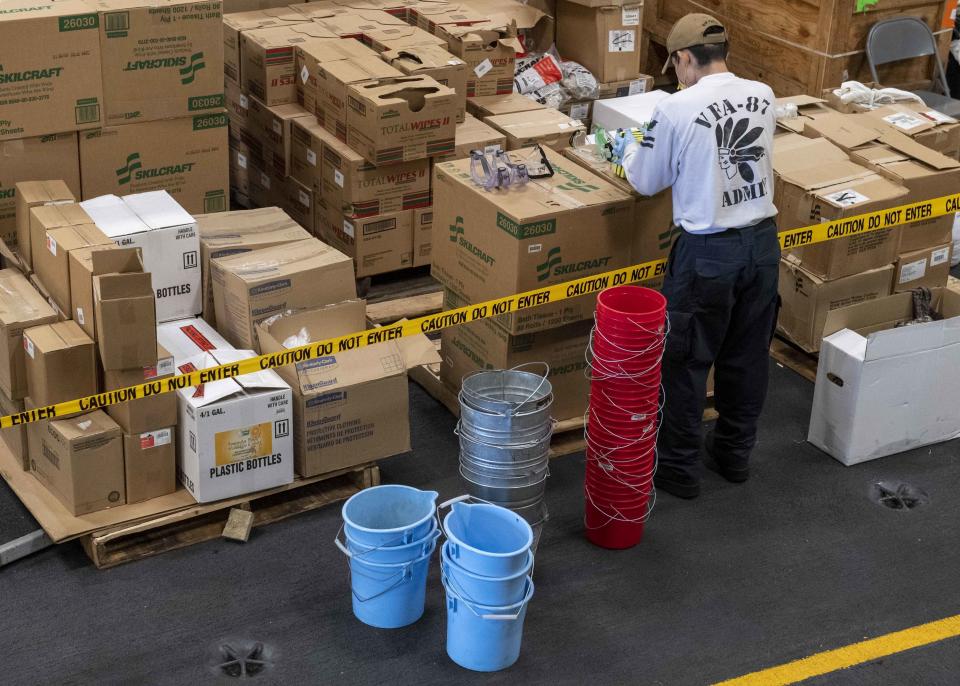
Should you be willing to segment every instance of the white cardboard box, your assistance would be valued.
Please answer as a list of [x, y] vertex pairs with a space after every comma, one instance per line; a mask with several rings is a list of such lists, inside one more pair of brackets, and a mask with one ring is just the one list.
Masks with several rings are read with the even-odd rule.
[[[825, 327], [836, 332], [824, 338], [821, 349], [808, 437], [808, 441], [848, 466], [960, 436], [960, 405], [957, 401], [957, 389], [960, 384], [960, 294], [944, 289], [934, 289], [934, 303], [944, 319], [894, 329], [895, 323], [912, 318], [912, 293], [903, 293], [832, 311]], [[847, 327], [836, 330], [840, 321]]]
[[592, 124], [594, 129], [599, 128], [611, 131], [621, 128], [626, 129], [645, 126], [650, 120], [655, 108], [659, 102], [669, 95], [665, 91], [656, 90], [646, 93], [610, 99], [598, 100], [594, 102]]
[[[294, 459], [292, 433], [293, 414], [291, 389], [274, 371], [263, 371], [214, 382], [178, 391], [179, 432], [178, 477], [198, 502], [209, 502], [292, 483], [294, 476]], [[158, 341], [173, 354], [180, 372], [226, 364], [255, 356], [252, 351], [234, 350], [201, 318], [165, 323], [158, 327]]]
[[141, 249], [145, 271], [150, 272], [156, 300], [157, 322], [163, 322], [194, 316], [202, 311], [201, 273], [199, 258], [199, 238], [195, 220], [165, 191], [154, 191], [120, 197], [113, 195], [102, 196], [85, 201], [80, 204], [103, 232], [122, 247], [137, 247]]

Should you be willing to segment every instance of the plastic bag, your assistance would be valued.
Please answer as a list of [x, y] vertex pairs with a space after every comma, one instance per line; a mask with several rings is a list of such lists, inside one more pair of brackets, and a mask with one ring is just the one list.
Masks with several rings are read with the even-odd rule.
[[561, 85], [567, 92], [570, 100], [583, 100], [596, 99], [599, 95], [599, 89], [597, 80], [591, 72], [580, 64], [572, 61], [565, 61], [561, 64], [563, 75]]
[[515, 74], [514, 85], [515, 91], [524, 94], [539, 90], [549, 85], [559, 83], [563, 77], [562, 69], [558, 60], [551, 53], [547, 53], [525, 67], [517, 70]]
[[526, 94], [524, 95], [549, 108], [558, 109], [568, 101], [569, 97], [559, 83], [553, 83], [547, 85], [542, 88]]

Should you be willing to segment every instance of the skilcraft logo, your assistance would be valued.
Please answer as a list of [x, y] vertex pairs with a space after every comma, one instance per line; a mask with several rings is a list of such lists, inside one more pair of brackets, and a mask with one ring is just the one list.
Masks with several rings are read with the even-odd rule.
[[142, 165], [139, 152], [132, 152], [126, 159], [125, 165], [115, 170], [118, 178], [118, 183], [122, 185], [126, 184], [130, 182], [135, 171], [141, 169]]
[[181, 84], [186, 85], [192, 84], [195, 79], [197, 71], [205, 68], [204, 53], [201, 51], [191, 55], [189, 64], [179, 70], [181, 77]]
[[449, 240], [455, 243], [458, 241], [458, 237], [464, 234], [463, 217], [461, 216], [457, 216], [454, 224], [449, 225], [449, 229], [450, 233]]
[[561, 252], [561, 248], [558, 246], [549, 250], [543, 263], [535, 266], [538, 274], [537, 280], [541, 282], [546, 280], [550, 277], [552, 269], [556, 266], [562, 263]]

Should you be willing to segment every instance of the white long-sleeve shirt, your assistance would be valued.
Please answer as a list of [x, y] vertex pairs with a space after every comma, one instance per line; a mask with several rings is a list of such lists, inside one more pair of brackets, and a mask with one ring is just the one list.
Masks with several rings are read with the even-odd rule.
[[739, 78], [728, 72], [704, 76], [693, 86], [667, 97], [657, 105], [643, 142], [630, 144], [622, 159], [627, 178], [639, 193], [650, 196], [672, 185], [674, 223], [691, 233], [710, 233], [749, 226], [776, 215], [777, 210], [773, 203], [774, 178], [772, 164], [773, 137], [776, 123], [773, 92], [768, 85]]

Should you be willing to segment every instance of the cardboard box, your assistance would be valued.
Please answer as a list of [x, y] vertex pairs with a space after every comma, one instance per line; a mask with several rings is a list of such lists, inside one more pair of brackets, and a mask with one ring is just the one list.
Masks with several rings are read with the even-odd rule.
[[40, 407], [87, 396], [97, 393], [97, 370], [94, 343], [72, 320], [33, 327], [24, 331], [23, 338], [29, 396]]
[[259, 29], [281, 27], [304, 23], [309, 20], [305, 15], [285, 6], [229, 13], [229, 9], [224, 6], [223, 27], [223, 39], [224, 73], [226, 78], [238, 84], [242, 83], [241, 70], [241, 36], [243, 32]]
[[291, 177], [284, 179], [278, 178], [271, 174], [270, 182], [275, 190], [272, 197], [276, 198], [276, 203], [293, 218], [296, 222], [309, 231], [313, 230], [317, 200], [312, 189], [301, 184]]
[[455, 130], [457, 114], [457, 97], [453, 90], [438, 83], [428, 76], [411, 76], [368, 83], [356, 83], [349, 86], [347, 125], [347, 144], [374, 164], [383, 165], [447, 154], [455, 148]]
[[431, 264], [433, 221], [433, 210], [432, 206], [413, 211], [413, 267]]
[[[406, 370], [411, 366], [439, 361], [432, 344], [423, 336], [394, 341], [389, 341], [312, 360], [307, 360], [279, 368], [278, 373], [293, 387], [296, 472], [302, 476], [312, 476], [410, 451], [410, 435]], [[283, 317], [266, 326], [258, 326], [258, 334], [262, 349], [270, 353], [282, 353], [285, 349], [282, 341], [305, 328], [313, 341], [366, 329], [365, 306], [362, 301], [352, 300]]]
[[315, 22], [319, 23], [339, 37], [345, 39], [352, 39], [363, 40], [368, 33], [373, 33], [393, 27], [406, 27], [405, 21], [377, 9], [335, 8], [318, 4], [318, 10], [314, 10], [307, 5], [306, 10], [311, 13]]
[[296, 102], [296, 48], [312, 44], [316, 50], [322, 50], [325, 43], [337, 41], [337, 36], [319, 24], [311, 21], [306, 23], [251, 30], [242, 32], [240, 38], [241, 65], [240, 70], [242, 89], [247, 93], [256, 97], [269, 106]]
[[377, 52], [384, 53], [401, 50], [415, 49], [427, 47], [446, 49], [447, 41], [416, 26], [392, 26], [386, 28], [364, 31], [363, 38], [364, 43], [368, 45]]
[[885, 297], [890, 294], [894, 269], [892, 265], [831, 281], [825, 281], [802, 268], [794, 259], [787, 257], [780, 261], [780, 272], [779, 293], [782, 301], [778, 329], [806, 352], [815, 352], [819, 350], [828, 313], [836, 309]]
[[98, 410], [87, 414], [47, 422], [41, 431], [31, 433], [30, 450], [31, 471], [71, 514], [77, 516], [125, 504], [125, 490], [122, 434], [119, 427], [103, 412]]
[[44, 285], [60, 310], [68, 314], [72, 312], [70, 266], [69, 253], [76, 249], [109, 245], [112, 241], [95, 223], [79, 204], [41, 205], [31, 209], [30, 220], [33, 268], [37, 276]]
[[455, 131], [455, 147], [452, 154], [434, 156], [431, 161], [435, 165], [441, 162], [469, 158], [470, 152], [475, 149], [481, 149], [487, 153], [491, 153], [498, 149], [506, 150], [506, 138], [503, 133], [494, 129], [468, 113], [463, 123], [457, 125]]
[[357, 57], [349, 59], [318, 63], [316, 71], [316, 102], [315, 113], [320, 124], [342, 141], [347, 141], [347, 121], [349, 89], [350, 84], [361, 83], [386, 78], [403, 77], [402, 73], [375, 55], [363, 58]]
[[514, 91], [515, 54], [526, 52], [513, 28], [488, 22], [469, 25], [447, 24], [436, 28], [435, 33], [447, 41], [449, 51], [466, 62], [469, 69], [466, 94], [468, 98], [490, 95], [508, 94]]
[[174, 492], [176, 488], [176, 464], [175, 435], [176, 427], [171, 427], [134, 434], [123, 434], [123, 450], [126, 496], [126, 503], [131, 504]]
[[[137, 434], [163, 428], [177, 423], [177, 406], [176, 395], [172, 393], [165, 394], [141, 397], [108, 406], [105, 410], [121, 427], [126, 434]], [[158, 344], [155, 354], [155, 360], [149, 364], [136, 368], [104, 371], [104, 391], [121, 389], [174, 376], [176, 371], [173, 355]]]
[[[271, 369], [203, 384], [201, 388], [189, 388], [178, 391], [179, 422], [178, 478], [198, 502], [209, 502], [288, 484], [293, 481], [292, 396], [290, 387]], [[162, 346], [173, 353], [177, 367], [182, 371], [233, 363], [252, 356], [251, 351], [235, 350], [202, 319], [187, 319], [158, 326], [158, 340]]]
[[324, 212], [318, 214], [317, 234], [327, 243], [353, 259], [357, 278], [395, 271], [413, 266], [413, 211], [406, 210], [361, 218], [347, 218], [338, 208], [327, 208]]
[[223, 51], [222, 18], [219, 4], [200, 0], [95, 0], [91, 4], [99, 14], [99, 30], [106, 125], [117, 125], [132, 122], [183, 117], [223, 107]]
[[[654, 196], [643, 196], [636, 192], [627, 180], [616, 175], [613, 171], [609, 162], [598, 157], [594, 146], [577, 148], [568, 148], [564, 150], [565, 157], [579, 164], [635, 198], [635, 228], [630, 250], [631, 264], [636, 265], [667, 258], [674, 241], [682, 230], [673, 224], [673, 213], [672, 192], [670, 188]], [[665, 265], [653, 271], [641, 284], [647, 288], [661, 289], [666, 270]]]
[[227, 210], [228, 166], [227, 116], [224, 110], [191, 117], [104, 128], [81, 136], [80, 147], [83, 194], [85, 199], [108, 194], [123, 195], [161, 190], [168, 191], [187, 211], [201, 213]]
[[71, 193], [76, 197], [80, 196], [79, 150], [76, 132], [5, 141], [0, 140], [0, 159], [4, 160], [0, 168], [0, 238], [12, 250], [17, 249], [18, 234], [16, 226], [16, 197], [15, 184], [26, 181], [41, 181], [47, 179], [59, 179], [65, 182]]
[[[909, 154], [882, 144], [873, 144], [851, 151], [851, 159], [907, 188], [910, 193], [906, 202], [919, 202], [932, 198], [953, 194], [960, 185], [960, 163], [937, 153], [923, 155], [923, 159], [914, 158]], [[921, 218], [900, 229], [900, 252], [910, 252], [944, 244], [952, 241], [953, 215], [934, 218]]]
[[602, 82], [598, 83], [598, 99], [608, 99], [642, 94], [654, 90], [654, 77], [649, 75], [642, 74], [636, 78], [607, 82]]
[[76, 198], [74, 194], [63, 180], [51, 180], [49, 181], [24, 181], [16, 183], [14, 187], [14, 194], [16, 198], [16, 232], [12, 237], [4, 231], [3, 239], [7, 246], [15, 249], [19, 255], [21, 260], [28, 268], [32, 268], [32, 260], [30, 228], [30, 208], [37, 206], [51, 204], [59, 204], [76, 203]]
[[[584, 416], [588, 405], [590, 382], [586, 374], [587, 365], [584, 352], [589, 344], [592, 321], [583, 321], [552, 329], [521, 335], [511, 335], [489, 319], [442, 331], [440, 376], [443, 382], [457, 393], [464, 376], [480, 369], [509, 369], [519, 365], [529, 365], [525, 370], [542, 374], [549, 368], [549, 380], [553, 388], [554, 398], [551, 414], [560, 420]], [[445, 291], [444, 309], [462, 306], [465, 302], [450, 292]]]
[[12, 0], [4, 3], [4, 10], [0, 15], [0, 45], [4, 45], [3, 77], [0, 81], [0, 100], [3, 104], [3, 118], [0, 122], [0, 141], [92, 128], [102, 124], [103, 89], [100, 70], [101, 58], [98, 31], [99, 20], [95, 10], [88, 3], [77, 0], [65, 0], [46, 4], [23, 0]]
[[357, 59], [363, 62], [377, 57], [377, 52], [357, 40], [349, 39], [318, 42], [309, 42], [303, 45], [298, 45], [296, 51], [296, 84], [297, 102], [312, 114], [319, 114], [317, 86], [318, 80], [317, 73], [320, 65], [328, 62]]
[[97, 341], [102, 367], [106, 370], [124, 369], [143, 366], [155, 362], [156, 346], [156, 311], [150, 273], [144, 273], [142, 263], [138, 257], [122, 266], [122, 270], [93, 276], [93, 293], [96, 330], [102, 332]]
[[257, 349], [256, 324], [271, 316], [290, 310], [305, 308], [356, 297], [355, 282], [351, 259], [337, 250], [315, 239], [301, 241], [211, 260], [212, 276], [216, 317], [223, 335], [232, 343], [245, 349]]
[[[469, 159], [435, 165], [434, 196], [433, 276], [448, 288], [475, 303], [628, 266], [634, 229], [634, 200], [626, 193], [548, 148], [544, 151], [555, 175], [517, 189], [490, 193], [474, 184], [469, 173]], [[511, 334], [535, 332], [592, 317], [596, 298], [589, 295], [503, 315], [497, 319]], [[516, 153], [521, 159], [529, 150]]]
[[868, 119], [884, 128], [888, 128], [902, 133], [921, 145], [955, 159], [960, 151], [960, 125], [955, 118], [946, 115], [928, 106], [917, 103], [903, 103], [866, 111], [857, 117], [861, 119]]
[[837, 222], [831, 235], [842, 236], [823, 244], [796, 248], [791, 251], [801, 262], [806, 270], [826, 280], [841, 278], [880, 267], [895, 261], [899, 242], [899, 227], [864, 233], [866, 226], [863, 220], [845, 218], [896, 206], [907, 202], [908, 191], [901, 186], [851, 161], [845, 152], [823, 139], [803, 140], [798, 136], [782, 136], [775, 139], [774, 167], [776, 174], [775, 203], [780, 211], [778, 224], [782, 231], [824, 221]]
[[942, 288], [946, 286], [950, 271], [951, 244], [944, 245], [901, 254], [895, 266], [893, 286], [891, 290], [895, 293], [912, 290], [918, 288]]
[[[24, 471], [30, 471], [30, 465], [27, 440], [27, 426], [22, 424], [9, 427], [0, 432], [0, 439], [18, 462], [20, 462]], [[11, 400], [4, 392], [0, 391], [0, 410], [5, 415], [10, 415], [25, 411], [25, 405], [23, 400]]]
[[424, 75], [453, 90], [456, 97], [456, 123], [463, 123], [466, 110], [466, 86], [468, 71], [466, 63], [461, 59], [450, 54], [444, 47], [434, 46], [409, 46], [404, 48], [388, 50], [382, 53], [381, 57], [404, 74], [415, 76]]
[[310, 234], [278, 207], [264, 207], [257, 209], [195, 215], [199, 235], [203, 301], [203, 316], [211, 325], [216, 326], [212, 284], [210, 276], [210, 260], [311, 238]]
[[107, 236], [121, 247], [135, 247], [140, 249], [145, 271], [150, 272], [156, 299], [157, 322], [162, 322], [197, 314], [202, 310], [201, 283], [199, 260], [199, 241], [195, 220], [165, 190], [125, 196], [127, 197], [105, 196], [85, 201], [81, 204]]
[[960, 303], [960, 294], [945, 289], [934, 291], [934, 307], [943, 319], [896, 328], [896, 324], [913, 319], [912, 294], [904, 293], [836, 310], [831, 314], [820, 355], [808, 437], [809, 441], [847, 466], [954, 438], [960, 435], [960, 408], [952, 399], [957, 385], [952, 381], [960, 364], [960, 348], [956, 335]]
[[604, 99], [595, 101], [592, 114], [593, 127], [611, 131], [618, 129], [643, 128], [648, 124], [656, 107], [668, 94], [661, 90], [653, 90], [632, 95]]
[[71, 250], [69, 256], [70, 284], [70, 315], [91, 339], [97, 341], [97, 327], [94, 309], [93, 275], [107, 273], [122, 269], [131, 262], [140, 265], [139, 252], [134, 248], [121, 249], [112, 240], [109, 244], [92, 246]]
[[57, 314], [19, 271], [14, 269], [1, 269], [0, 274], [0, 290], [5, 294], [0, 300], [0, 330], [4, 334], [0, 338], [0, 358], [3, 362], [0, 366], [0, 390], [13, 401], [20, 401], [28, 394], [28, 388], [23, 337], [24, 330], [43, 325], [55, 323], [58, 319]]
[[643, 4], [620, 0], [557, 0], [557, 48], [566, 60], [578, 62], [591, 71], [598, 81], [618, 81], [634, 78], [640, 74], [640, 43], [642, 26]]
[[777, 120], [777, 126], [782, 130], [804, 135], [806, 125], [822, 117], [836, 113], [836, 109], [829, 105], [824, 99], [809, 95], [797, 95], [795, 96], [777, 98], [774, 103], [776, 107], [796, 106], [798, 115], [794, 118], [782, 118]]
[[252, 96], [248, 100], [249, 107], [248, 122], [252, 135], [256, 137], [263, 147], [265, 161], [270, 164], [277, 175], [283, 177], [290, 174], [290, 157], [293, 122], [299, 119], [314, 121], [314, 115], [296, 103], [292, 103], [268, 107]]
[[548, 146], [559, 152], [571, 145], [572, 137], [578, 133], [587, 131], [585, 126], [580, 120], [575, 120], [556, 110], [544, 108], [539, 110], [486, 117], [485, 122], [492, 127], [503, 132], [507, 138], [507, 150], [516, 150], [537, 145]]
[[476, 118], [484, 121], [487, 117], [513, 113], [534, 111], [546, 109], [545, 106], [533, 99], [517, 93], [511, 92], [506, 94], [486, 96], [471, 98], [467, 101], [467, 111]]
[[339, 209], [346, 217], [361, 218], [378, 214], [428, 206], [430, 202], [430, 184], [429, 161], [424, 159], [377, 167], [368, 162], [358, 153], [336, 138], [317, 123], [298, 120], [295, 126], [292, 156], [293, 175], [300, 183], [319, 191], [328, 207]]

